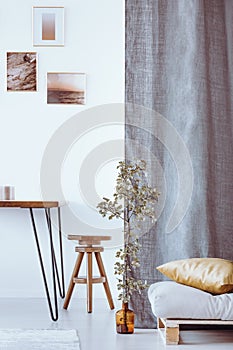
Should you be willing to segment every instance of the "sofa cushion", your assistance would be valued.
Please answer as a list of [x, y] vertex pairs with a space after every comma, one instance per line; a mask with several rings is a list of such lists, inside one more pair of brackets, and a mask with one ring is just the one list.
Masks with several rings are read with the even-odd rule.
[[210, 319], [233, 320], [233, 293], [218, 295], [213, 295], [198, 289], [177, 283], [173, 281], [164, 281], [162, 282], [158, 282], [151, 285], [148, 290], [148, 295], [153, 314], [157, 317], [162, 318], [177, 318], [200, 319]]
[[172, 261], [159, 266], [157, 268], [159, 271], [171, 279], [177, 282], [203, 290], [215, 294], [219, 294], [226, 293], [233, 290], [233, 262], [228, 260], [217, 258], [191, 258], [193, 259], [188, 259]]

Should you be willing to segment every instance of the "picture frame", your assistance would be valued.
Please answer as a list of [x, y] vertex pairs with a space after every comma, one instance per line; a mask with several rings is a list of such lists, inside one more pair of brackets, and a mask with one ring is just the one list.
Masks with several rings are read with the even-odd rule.
[[82, 105], [86, 104], [86, 73], [80, 73], [76, 72], [72, 73], [68, 72], [47, 72], [47, 104], [69, 104]]
[[7, 91], [33, 92], [37, 91], [37, 64], [38, 60], [37, 56], [37, 52], [6, 52], [7, 76]]
[[33, 7], [33, 46], [64, 46], [64, 7]]

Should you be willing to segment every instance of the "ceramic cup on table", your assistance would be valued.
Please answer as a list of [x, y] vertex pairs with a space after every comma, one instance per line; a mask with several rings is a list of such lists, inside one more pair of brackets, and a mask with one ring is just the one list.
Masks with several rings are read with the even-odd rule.
[[6, 185], [2, 186], [0, 186], [0, 200], [14, 200], [15, 198], [15, 190], [14, 186]]

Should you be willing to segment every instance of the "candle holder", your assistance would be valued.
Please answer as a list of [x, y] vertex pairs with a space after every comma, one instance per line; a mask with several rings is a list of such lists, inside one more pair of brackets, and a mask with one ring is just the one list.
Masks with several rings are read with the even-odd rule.
[[14, 200], [15, 198], [15, 190], [14, 186], [6, 185], [2, 186], [0, 186], [0, 200]]

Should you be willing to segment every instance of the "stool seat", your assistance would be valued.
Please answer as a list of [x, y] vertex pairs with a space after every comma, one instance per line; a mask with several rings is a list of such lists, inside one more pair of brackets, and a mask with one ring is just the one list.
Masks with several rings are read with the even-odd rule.
[[82, 245], [100, 245], [102, 240], [111, 240], [111, 236], [102, 236], [84, 235], [77, 235], [69, 234], [68, 237], [69, 240], [74, 240], [79, 241], [79, 244]]
[[[80, 245], [75, 247], [75, 252], [78, 252], [78, 256], [76, 262], [71, 278], [65, 299], [63, 308], [67, 310], [70, 300], [75, 284], [87, 284], [87, 309], [88, 313], [92, 313], [92, 284], [99, 283], [103, 283], [110, 309], [114, 309], [114, 305], [111, 294], [106, 273], [104, 267], [101, 255], [100, 253], [104, 251], [104, 247], [100, 246], [102, 240], [110, 240], [112, 236], [96, 236], [74, 235], [72, 234], [67, 236], [69, 240], [78, 240]], [[83, 277], [79, 276], [79, 271], [83, 260], [84, 254], [86, 254], [87, 260], [87, 276]], [[101, 276], [94, 277], [92, 271], [93, 253], [96, 260], [97, 265]]]

